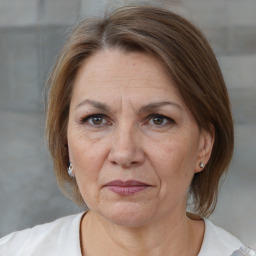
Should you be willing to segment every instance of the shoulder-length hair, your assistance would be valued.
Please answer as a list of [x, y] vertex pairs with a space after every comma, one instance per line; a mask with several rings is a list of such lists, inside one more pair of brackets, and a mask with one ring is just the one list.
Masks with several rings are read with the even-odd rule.
[[218, 185], [221, 177], [227, 168], [232, 156], [234, 143], [233, 122], [230, 107], [230, 103], [224, 80], [215, 56], [208, 42], [199, 30], [184, 18], [170, 11], [150, 6], [129, 6], [117, 9], [109, 15], [101, 19], [86, 19], [80, 22], [74, 29], [66, 42], [52, 71], [48, 81], [49, 88], [48, 93], [46, 132], [50, 152], [53, 158], [56, 177], [61, 190], [69, 197], [79, 204], [84, 204], [75, 180], [68, 175], [67, 170], [69, 161], [67, 145], [67, 126], [69, 115], [69, 110], [74, 80], [79, 69], [85, 60], [97, 52], [105, 49], [116, 48], [129, 53], [137, 51], [149, 54], [161, 62], [183, 98], [185, 103], [193, 115], [199, 127], [212, 132], [212, 126], [215, 131], [215, 139], [211, 156], [203, 171], [195, 173], [189, 189], [195, 204], [195, 212], [202, 216], [206, 216], [212, 213], [216, 205], [218, 194]]

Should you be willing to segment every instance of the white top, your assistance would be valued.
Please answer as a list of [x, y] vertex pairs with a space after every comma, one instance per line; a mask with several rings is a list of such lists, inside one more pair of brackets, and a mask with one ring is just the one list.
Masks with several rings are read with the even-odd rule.
[[[10, 234], [0, 239], [0, 256], [41, 256], [52, 255], [56, 256], [60, 255], [71, 256], [82, 256], [80, 245], [80, 225], [81, 219], [84, 213], [65, 217], [50, 223], [36, 226], [34, 228], [28, 229]], [[203, 243], [200, 252], [197, 256], [256, 256], [256, 252], [244, 246], [241, 241], [240, 241], [229, 233], [222, 229], [214, 225], [211, 221], [204, 219], [205, 223], [205, 231]]]

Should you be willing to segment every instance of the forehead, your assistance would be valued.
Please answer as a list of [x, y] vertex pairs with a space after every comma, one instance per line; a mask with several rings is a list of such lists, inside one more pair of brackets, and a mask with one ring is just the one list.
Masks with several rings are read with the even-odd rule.
[[79, 70], [74, 83], [73, 94], [75, 97], [94, 96], [106, 97], [107, 95], [119, 93], [126, 95], [132, 93], [134, 97], [144, 94], [144, 95], [151, 94], [156, 96], [164, 96], [167, 98], [171, 95], [180, 99], [181, 98], [171, 79], [167, 74], [163, 66], [153, 57], [147, 54], [138, 52], [126, 53], [116, 49], [112, 49], [108, 50], [104, 50], [97, 53], [86, 60]]

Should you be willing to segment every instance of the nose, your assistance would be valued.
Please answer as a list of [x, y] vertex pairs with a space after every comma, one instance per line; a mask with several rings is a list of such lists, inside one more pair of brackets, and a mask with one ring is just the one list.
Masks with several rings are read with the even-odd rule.
[[124, 168], [129, 168], [141, 165], [144, 161], [145, 159], [145, 155], [140, 143], [140, 138], [139, 131], [136, 131], [136, 128], [132, 127], [128, 127], [128, 125], [123, 125], [123, 126], [116, 129], [113, 133], [112, 142], [112, 146], [108, 156], [108, 160], [114, 165], [118, 165]]

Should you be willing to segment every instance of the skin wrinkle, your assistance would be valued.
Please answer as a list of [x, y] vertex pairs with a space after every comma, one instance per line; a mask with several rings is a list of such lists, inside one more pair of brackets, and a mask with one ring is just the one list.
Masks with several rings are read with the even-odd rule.
[[[198, 248], [189, 248], [189, 244], [199, 247], [203, 222], [194, 222], [194, 217], [184, 216], [187, 192], [193, 199], [193, 209], [199, 216], [208, 217], [213, 211], [217, 203], [219, 181], [227, 168], [232, 156], [234, 144], [234, 132], [229, 97], [221, 71], [213, 51], [203, 34], [189, 22], [178, 15], [160, 8], [140, 6], [119, 8], [100, 19], [85, 19], [76, 26], [68, 38], [53, 68], [47, 83], [47, 106], [46, 133], [49, 149], [54, 161], [54, 169], [58, 184], [64, 194], [79, 205], [89, 205], [89, 213], [93, 215], [93, 223], [101, 216], [105, 224], [110, 224], [109, 236], [114, 235], [120, 243], [125, 245], [126, 232], [140, 228], [140, 237], [133, 242], [146, 246], [138, 249], [146, 255], [153, 254], [149, 249], [158, 248], [158, 254], [172, 256], [174, 247], [179, 251], [179, 256], [192, 254]], [[119, 196], [103, 185], [115, 179], [136, 179], [150, 184], [149, 189], [131, 196]], [[82, 221], [82, 236], [91, 235], [82, 242], [88, 246], [86, 255], [106, 255], [106, 253], [120, 255], [113, 244], [105, 244], [96, 249], [103, 250], [98, 253], [93, 252], [93, 245], [97, 246], [100, 237], [103, 243], [106, 239], [100, 229], [95, 233], [92, 225], [89, 231], [84, 228], [88, 215]], [[148, 102], [175, 99], [184, 107], [183, 118], [177, 111], [161, 108], [143, 113], [138, 113], [140, 106]], [[74, 106], [86, 98], [108, 104], [113, 111], [100, 111], [92, 107], [85, 106], [74, 112]], [[181, 225], [172, 241], [163, 241], [162, 237], [173, 230], [172, 225], [179, 221], [187, 224], [185, 229]], [[69, 159], [73, 162], [75, 179], [71, 178], [66, 171]], [[153, 114], [161, 114], [175, 120], [175, 122], [169, 121]], [[212, 154], [213, 135], [205, 133], [217, 132]], [[197, 235], [191, 236], [191, 229], [200, 231]], [[136, 238], [136, 233], [129, 235], [129, 242]], [[200, 161], [205, 162], [205, 168], [199, 168]], [[182, 237], [183, 245], [179, 244], [178, 237]], [[123, 97], [120, 86], [127, 96]]]
[[[204, 131], [200, 131], [194, 119], [179, 94], [162, 69], [152, 58], [144, 54], [135, 53], [131, 54], [124, 54], [117, 51], [111, 52], [106, 51], [94, 56], [79, 71], [76, 80], [71, 101], [68, 128], [68, 141], [70, 158], [73, 164], [75, 176], [81, 193], [90, 210], [82, 220], [82, 242], [86, 255], [112, 255], [105, 253], [115, 251], [118, 256], [130, 254], [135, 255], [191, 255], [191, 251], [198, 252], [202, 240], [204, 224], [199, 221], [193, 221], [185, 216], [186, 208], [187, 191], [194, 173], [200, 171], [199, 162], [203, 159], [206, 164], [208, 156], [203, 152], [211, 150], [211, 136]], [[107, 105], [108, 109], [105, 113], [109, 117], [111, 125], [104, 125], [99, 128], [92, 127], [85, 123], [78, 125], [77, 120], [85, 114], [98, 114], [97, 110], [88, 103], [76, 109], [77, 105], [86, 99], [96, 100]], [[111, 192], [104, 185], [115, 179], [127, 180], [134, 179], [150, 185], [147, 189], [132, 196], [124, 197]], [[105, 71], [100, 73], [102, 82], [106, 74], [114, 78], [116, 74], [122, 73], [123, 79], [120, 83], [113, 79], [111, 84], [107, 82], [104, 87], [88, 82], [93, 69], [97, 70], [100, 65], [105, 66]], [[161, 127], [144, 122], [144, 116], [156, 112], [175, 119], [176, 122]], [[142, 108], [156, 102], [170, 101], [177, 103], [181, 108], [169, 105], [150, 109], [140, 112]], [[138, 72], [142, 73], [145, 78], [134, 81], [126, 78]], [[146, 70], [154, 69], [159, 71], [144, 73], [144, 66]], [[190, 236], [197, 228], [199, 232], [197, 236]], [[133, 65], [135, 60], [140, 69], [136, 70]], [[189, 246], [184, 249], [184, 242]], [[132, 248], [136, 251], [126, 251]], [[102, 246], [96, 246], [100, 242]]]
[[[130, 105], [135, 113], [138, 114], [142, 112], [151, 112], [163, 106], [168, 105], [172, 107], [175, 107], [182, 111], [183, 110], [181, 106], [178, 104], [174, 102], [168, 101], [164, 101], [160, 102], [155, 102], [142, 106], [138, 111], [131, 105]], [[110, 109], [112, 108], [106, 104], [96, 101], [88, 99], [84, 99], [83, 101], [79, 103], [76, 107], [76, 109], [82, 106], [87, 104], [92, 106], [96, 108], [97, 109], [107, 112], [112, 112], [114, 111]]]

